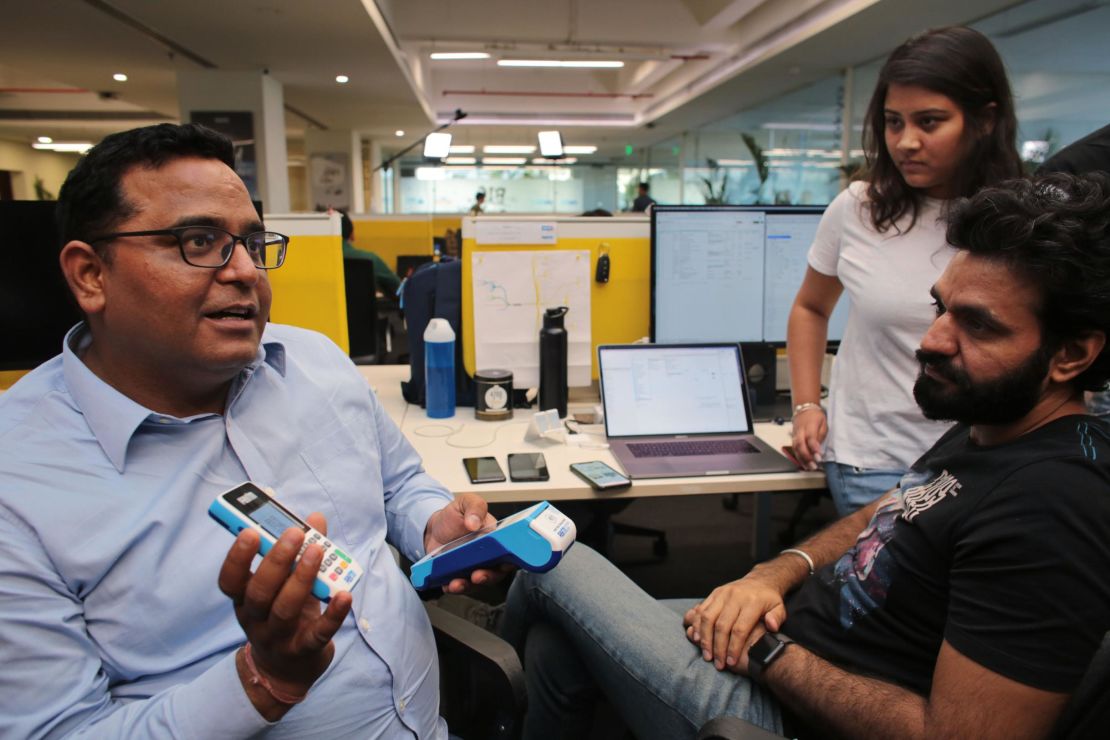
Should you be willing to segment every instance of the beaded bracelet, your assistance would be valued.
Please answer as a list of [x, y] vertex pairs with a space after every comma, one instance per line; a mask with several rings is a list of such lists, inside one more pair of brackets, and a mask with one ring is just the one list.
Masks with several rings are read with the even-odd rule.
[[818, 409], [827, 414], [824, 407], [820, 403], [812, 402], [806, 402], [794, 406], [791, 419], [792, 421], [797, 418], [800, 414], [812, 409]]

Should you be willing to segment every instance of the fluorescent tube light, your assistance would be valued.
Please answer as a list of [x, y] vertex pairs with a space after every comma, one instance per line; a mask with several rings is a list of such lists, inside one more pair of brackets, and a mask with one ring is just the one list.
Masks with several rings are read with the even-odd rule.
[[540, 150], [543, 157], [556, 158], [564, 156], [564, 148], [560, 131], [554, 130], [552, 131], [542, 131], [538, 132], [538, 138]]
[[490, 154], [531, 154], [536, 150], [536, 146], [526, 145], [485, 145], [483, 148], [483, 153]]
[[82, 154], [92, 148], [93, 144], [89, 142], [63, 142], [43, 143], [37, 142], [32, 144], [33, 148], [39, 150], [48, 150], [58, 152], [74, 152]]
[[452, 134], [442, 132], [432, 133], [427, 135], [424, 141], [424, 156], [428, 158], [442, 159], [448, 156], [450, 149], [450, 145], [452, 138]]
[[550, 166], [558, 166], [575, 164], [578, 160], [574, 157], [565, 157], [555, 161], [548, 159], [538, 157], [531, 160], [532, 164]]
[[527, 163], [527, 158], [523, 157], [483, 157], [483, 165], [519, 165]]
[[485, 52], [433, 52], [428, 56], [433, 60], [478, 60], [490, 58], [490, 54]]
[[621, 68], [625, 65], [623, 61], [601, 60], [561, 60], [539, 59], [502, 59], [497, 62], [498, 66], [507, 67], [532, 67], [555, 68]]
[[454, 156], [448, 157], [444, 160], [444, 164], [455, 165], [472, 165], [476, 164], [477, 160], [475, 157], [461, 157]]
[[592, 154], [596, 152], [598, 147], [591, 145], [569, 145], [564, 147], [564, 153], [569, 154]]

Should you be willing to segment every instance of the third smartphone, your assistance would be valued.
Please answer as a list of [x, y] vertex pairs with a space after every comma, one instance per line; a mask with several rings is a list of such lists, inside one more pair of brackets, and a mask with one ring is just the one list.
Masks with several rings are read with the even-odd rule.
[[586, 481], [596, 490], [615, 490], [630, 486], [631, 480], [604, 462], [598, 461], [575, 463], [570, 465], [571, 471]]

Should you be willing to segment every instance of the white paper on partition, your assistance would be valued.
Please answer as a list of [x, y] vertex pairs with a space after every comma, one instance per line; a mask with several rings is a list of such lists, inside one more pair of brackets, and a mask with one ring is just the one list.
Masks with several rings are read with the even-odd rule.
[[475, 244], [553, 245], [557, 243], [556, 222], [547, 222], [489, 219], [478, 219], [475, 223]]
[[545, 309], [561, 306], [569, 307], [564, 320], [568, 336], [568, 385], [587, 386], [591, 383], [590, 254], [589, 250], [523, 251], [507, 252], [472, 252], [473, 313], [477, 370], [500, 368], [512, 370], [515, 388], [531, 388], [539, 386], [539, 337]]

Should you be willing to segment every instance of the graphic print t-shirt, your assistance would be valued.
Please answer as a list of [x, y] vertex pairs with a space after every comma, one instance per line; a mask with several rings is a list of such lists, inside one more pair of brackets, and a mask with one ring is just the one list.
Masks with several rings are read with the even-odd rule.
[[947, 640], [958, 652], [994, 672], [1038, 689], [1068, 692], [1078, 683], [1110, 622], [1110, 446], [1106, 427], [1094, 417], [1069, 415], [1006, 444], [988, 448], [971, 443], [966, 426], [951, 429], [914, 465], [897, 490], [883, 500], [865, 531], [838, 561], [824, 568], [787, 599], [788, 618], [782, 630], [805, 647], [845, 669], [891, 681], [927, 696], [941, 642]]

